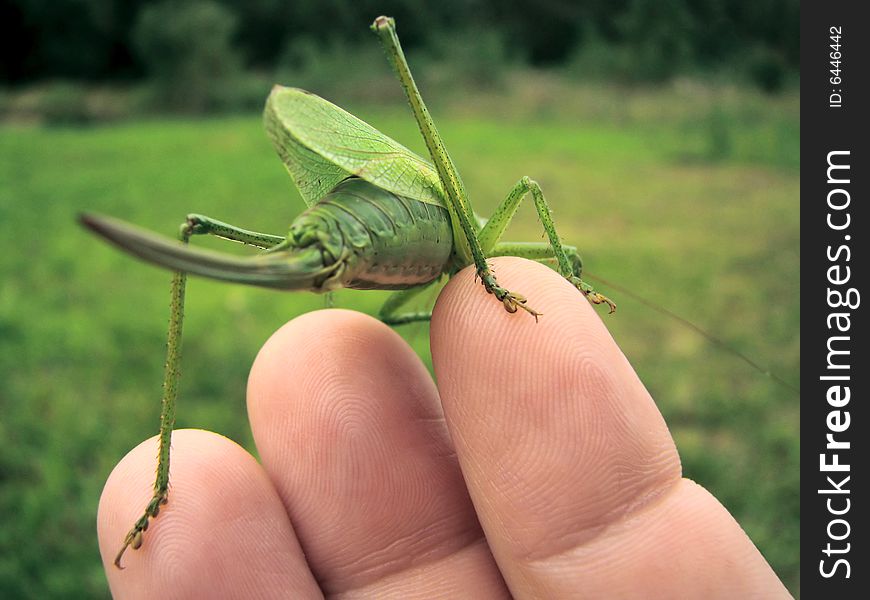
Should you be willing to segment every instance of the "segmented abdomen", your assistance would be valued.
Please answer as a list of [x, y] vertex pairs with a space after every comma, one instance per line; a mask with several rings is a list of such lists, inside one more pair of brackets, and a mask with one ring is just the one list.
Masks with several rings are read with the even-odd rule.
[[317, 203], [302, 214], [291, 225], [290, 234], [300, 246], [319, 245], [324, 256], [324, 264], [340, 263], [333, 276], [321, 284], [322, 291], [344, 287], [359, 289], [401, 289], [429, 282], [437, 278], [450, 265], [453, 242], [449, 213], [445, 208], [396, 195], [358, 178], [351, 178], [342, 182]]

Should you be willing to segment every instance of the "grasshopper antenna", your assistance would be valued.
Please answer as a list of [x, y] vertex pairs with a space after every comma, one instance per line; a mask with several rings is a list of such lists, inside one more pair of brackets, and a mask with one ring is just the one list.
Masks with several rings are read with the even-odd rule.
[[727, 351], [740, 359], [754, 370], [768, 377], [780, 385], [800, 395], [800, 388], [780, 377], [725, 341], [683, 317], [663, 306], [652, 302], [624, 287], [584, 271], [584, 276], [613, 289], [624, 295], [633, 299], [652, 310], [670, 318], [698, 334], [712, 344]]

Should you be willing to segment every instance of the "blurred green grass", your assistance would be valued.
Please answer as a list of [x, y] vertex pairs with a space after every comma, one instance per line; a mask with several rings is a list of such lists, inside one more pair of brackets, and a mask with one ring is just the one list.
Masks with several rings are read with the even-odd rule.
[[[101, 487], [112, 467], [133, 445], [156, 432], [168, 297], [169, 274], [134, 261], [93, 239], [75, 224], [76, 214], [85, 210], [115, 215], [170, 234], [188, 212], [199, 212], [253, 229], [281, 233], [303, 207], [255, 116], [199, 120], [160, 119], [89, 128], [0, 128], [0, 376], [0, 520], [0, 597], [93, 597], [107, 594], [96, 545], [94, 521]], [[433, 112], [479, 213], [487, 215], [522, 174], [540, 181], [564, 240], [580, 246], [587, 269], [684, 315], [796, 384], [799, 371], [799, 100], [795, 92], [772, 98], [732, 87], [718, 88], [685, 83], [659, 88], [572, 87], [531, 76], [502, 90], [452, 98], [442, 95]], [[799, 594], [799, 397], [692, 332], [613, 291], [620, 312], [604, 320], [662, 409], [680, 448], [685, 473], [715, 494], [738, 520], [794, 594]], [[196, 280], [190, 284], [178, 426], [214, 429], [253, 450], [244, 403], [247, 371], [260, 345], [286, 320], [324, 305], [314, 294], [284, 294]], [[422, 154], [417, 128], [404, 105], [345, 107]], [[526, 206], [508, 233], [511, 240], [539, 240], [542, 235], [531, 208]], [[341, 292], [336, 304], [374, 313], [384, 296], [376, 292]], [[428, 361], [426, 330], [403, 332]]]

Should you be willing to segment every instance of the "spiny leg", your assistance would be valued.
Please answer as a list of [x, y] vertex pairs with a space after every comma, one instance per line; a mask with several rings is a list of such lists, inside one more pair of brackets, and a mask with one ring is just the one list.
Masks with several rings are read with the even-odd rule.
[[[144, 532], [148, 529], [150, 519], [158, 516], [161, 506], [167, 502], [171, 437], [175, 419], [175, 412], [180, 372], [180, 358], [184, 311], [184, 304], [187, 274], [183, 272], [175, 272], [172, 279], [170, 297], [170, 318], [167, 339], [167, 351], [164, 372], [163, 391], [161, 405], [157, 472], [154, 488], [154, 493], [143, 514], [136, 522], [126, 536], [122, 547], [115, 558], [114, 565], [121, 570], [121, 560], [127, 548], [138, 549], [142, 544]], [[188, 221], [181, 225], [178, 238], [184, 243], [188, 243], [191, 233], [191, 228]]]
[[605, 296], [594, 290], [592, 286], [581, 279], [582, 269], [582, 261], [576, 247], [572, 246], [562, 245], [561, 248], [571, 267], [568, 277], [562, 273], [562, 262], [555, 255], [549, 242], [498, 242], [490, 252], [491, 256], [515, 256], [540, 262], [558, 271], [571, 283], [580, 290], [592, 304], [606, 304], [609, 308], [609, 314], [615, 312], [616, 308], [615, 303]]
[[[498, 206], [493, 215], [482, 229], [479, 237], [483, 251], [491, 254], [527, 193], [531, 193], [539, 218], [548, 237], [552, 255], [558, 266], [557, 270], [595, 304], [607, 303], [611, 313], [615, 311], [615, 304], [581, 280], [580, 273], [582, 264], [575, 248], [572, 256], [565, 251], [555, 227], [550, 209], [538, 183], [524, 176], [512, 189], [503, 202]], [[529, 246], [525, 246], [522, 250], [529, 251]]]
[[[187, 275], [182, 272], [175, 272], [172, 279], [170, 297], [170, 318], [167, 339], [167, 349], [161, 406], [157, 472], [153, 495], [144, 512], [125, 537], [124, 543], [114, 561], [115, 566], [121, 569], [121, 560], [127, 548], [139, 549], [150, 520], [157, 517], [161, 506], [167, 502], [169, 482], [170, 449], [180, 374], [180, 364], [186, 283]], [[274, 248], [286, 238], [242, 229], [202, 215], [191, 214], [179, 228], [178, 239], [186, 244], [192, 235], [211, 235], [264, 249]]]
[[513, 187], [506, 198], [496, 209], [494, 213], [480, 232], [479, 240], [484, 251], [490, 253], [501, 238], [506, 228], [513, 218], [520, 204], [527, 194], [531, 193], [536, 210], [552, 249], [552, 254], [557, 260], [560, 273], [567, 278], [573, 274], [573, 266], [564, 250], [552, 219], [551, 212], [538, 183], [524, 175]]
[[262, 249], [271, 249], [285, 241], [285, 237], [247, 230], [198, 214], [189, 214], [186, 223], [190, 235], [200, 235], [204, 234], [213, 235], [220, 238], [241, 243]]
[[458, 172], [446, 149], [412, 76], [397, 36], [394, 19], [386, 17], [378, 17], [371, 27], [379, 36], [391, 63], [398, 75], [448, 199], [448, 208], [456, 230], [457, 225], [464, 236], [454, 235], [457, 251], [463, 259], [474, 263], [478, 276], [488, 292], [493, 294], [503, 303], [506, 310], [513, 312], [520, 308], [537, 317], [541, 314], [526, 305], [527, 300], [523, 296], [511, 292], [500, 286], [486, 261], [486, 256], [477, 237], [474, 214]]

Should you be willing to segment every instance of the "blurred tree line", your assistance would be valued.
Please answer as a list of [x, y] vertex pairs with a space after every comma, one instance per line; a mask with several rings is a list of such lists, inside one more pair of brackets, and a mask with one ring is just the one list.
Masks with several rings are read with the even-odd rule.
[[[799, 1], [793, 0], [539, 0], [533, 3], [516, 0], [441, 0], [437, 2], [395, 0], [0, 0], [0, 42], [3, 46], [0, 81], [16, 84], [51, 78], [108, 81], [139, 79], [146, 75], [167, 76], [177, 69], [193, 77], [197, 61], [222, 63], [225, 71], [237, 66], [270, 70], [279, 64], [294, 40], [342, 40], [342, 44], [371, 43], [366, 26], [380, 13], [397, 17], [403, 42], [408, 49], [438, 48], [444, 41], [470, 32], [496, 34], [504, 53], [536, 67], [572, 63], [578, 67], [629, 80], [661, 80], [685, 71], [714, 69], [731, 64], [744, 65], [762, 86], [775, 87], [782, 76], [799, 65]], [[166, 64], [187, 53], [187, 66]]]

